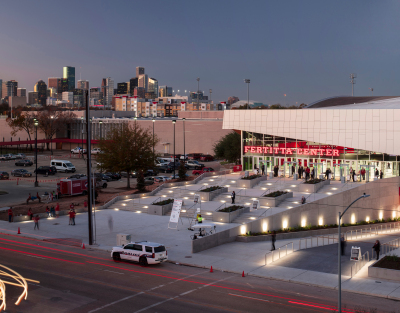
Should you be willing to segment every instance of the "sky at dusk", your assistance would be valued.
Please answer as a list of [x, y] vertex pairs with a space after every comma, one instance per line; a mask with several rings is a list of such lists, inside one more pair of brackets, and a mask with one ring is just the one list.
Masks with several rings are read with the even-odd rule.
[[355, 96], [370, 95], [369, 87], [374, 87], [374, 95], [399, 95], [400, 67], [400, 18], [400, 2], [383, 0], [379, 1], [360, 0], [324, 1], [290, 0], [272, 1], [263, 0], [163, 1], [90, 1], [63, 1], [19, 0], [3, 2], [0, 14], [3, 27], [0, 36], [0, 79], [7, 80], [16, 79], [21, 87], [31, 91], [35, 83], [41, 79], [47, 82], [47, 77], [62, 77], [62, 66], [76, 66], [76, 81], [81, 77], [90, 81], [90, 87], [100, 86], [102, 77], [112, 77], [116, 83], [125, 82], [135, 76], [135, 66], [143, 66], [149, 76], [158, 79], [160, 85], [172, 86], [175, 90], [197, 90], [196, 78], [200, 77], [200, 89], [206, 91], [213, 89], [212, 100], [223, 101], [230, 96], [237, 96], [244, 101], [247, 97], [247, 87], [243, 80], [250, 78], [250, 99], [268, 104], [279, 103], [283, 104], [310, 103], [323, 98], [342, 95], [351, 95], [350, 73], [357, 73]]

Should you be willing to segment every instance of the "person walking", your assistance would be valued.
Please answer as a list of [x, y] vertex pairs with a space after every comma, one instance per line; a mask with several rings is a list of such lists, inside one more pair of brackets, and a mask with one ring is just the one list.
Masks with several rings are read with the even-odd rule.
[[58, 218], [59, 217], [59, 213], [60, 209], [59, 203], [58, 202], [55, 208], [56, 218]]
[[301, 166], [299, 166], [298, 169], [298, 174], [300, 180], [301, 178]]
[[271, 240], [272, 246], [271, 251], [276, 250], [275, 246], [276, 238], [276, 233], [274, 230], [271, 236]]
[[31, 208], [29, 208], [27, 214], [30, 220], [34, 219], [33, 218], [33, 213]]
[[75, 225], [75, 219], [76, 213], [74, 209], [72, 211], [73, 215], [72, 213], [72, 220], [73, 224], [71, 225]]
[[261, 166], [262, 175], [265, 175], [265, 167], [264, 162]]
[[53, 199], [59, 199], [57, 198], [57, 194], [53, 189], [52, 195], [53, 193]]
[[72, 225], [72, 218], [74, 214], [72, 209], [71, 208], [68, 214], [69, 216], [69, 225]]
[[46, 212], [49, 218], [50, 216], [50, 209], [47, 205], [46, 210]]
[[341, 255], [344, 256], [345, 254], [346, 241], [345, 240], [343, 235], [341, 238], [340, 244], [341, 246]]
[[314, 179], [315, 175], [315, 168], [313, 167], [311, 171], [311, 179]]
[[236, 197], [235, 191], [232, 191], [231, 197], [232, 201], [231, 205], [232, 204], [235, 204], [235, 195]]
[[50, 209], [50, 217], [55, 217], [55, 209], [53, 204]]
[[303, 195], [301, 199], [301, 204], [305, 204], [306, 203], [306, 199]]
[[379, 176], [379, 172], [377, 168], [376, 167], [375, 173], [375, 177], [378, 178]]
[[377, 239], [373, 247], [372, 248], [375, 252], [377, 256], [376, 260], [380, 259], [379, 258], [380, 250], [380, 241], [378, 240]]
[[295, 172], [295, 166], [293, 163], [292, 168], [292, 176], [294, 176]]
[[383, 173], [381, 169], [380, 172], [380, 179], [383, 179]]
[[307, 181], [309, 179], [310, 175], [310, 169], [308, 166], [305, 171], [306, 172], [305, 177], [305, 181]]
[[355, 170], [352, 171], [352, 176], [353, 182], [355, 182], [355, 178], [356, 174]]
[[34, 230], [37, 228], [39, 231], [39, 215], [35, 215], [34, 219], [33, 217], [34, 223]]
[[13, 211], [11, 206], [8, 211], [8, 215], [9, 223], [13, 222], [13, 214], [14, 216]]
[[366, 171], [365, 168], [362, 168], [361, 171], [361, 175], [363, 180], [365, 180], [365, 175]]

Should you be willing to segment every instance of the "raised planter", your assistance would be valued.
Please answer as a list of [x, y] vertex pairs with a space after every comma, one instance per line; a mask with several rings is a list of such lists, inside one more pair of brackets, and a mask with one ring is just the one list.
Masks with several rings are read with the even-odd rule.
[[250, 207], [244, 207], [242, 208], [232, 212], [217, 212], [219, 211], [213, 212], [212, 218], [214, 222], [230, 223], [240, 215], [243, 213], [247, 213], [250, 211]]
[[252, 179], [242, 179], [238, 180], [239, 187], [246, 188], [252, 188], [258, 184], [262, 181], [263, 181], [267, 180], [267, 176], [265, 175], [258, 178]]
[[223, 187], [214, 191], [208, 192], [202, 192], [201, 190], [196, 193], [199, 194], [199, 195], [202, 201], [210, 201], [214, 198], [220, 194], [229, 192], [227, 187]]
[[368, 276], [374, 278], [382, 279], [387, 280], [391, 280], [400, 282], [400, 270], [389, 269], [378, 267], [373, 267], [376, 262], [370, 266], [368, 268]]
[[287, 198], [292, 198], [293, 196], [293, 192], [287, 192], [287, 193], [277, 197], [260, 197], [259, 199], [258, 197], [260, 206], [263, 206], [276, 207]]
[[148, 205], [148, 208], [147, 213], [153, 215], [161, 215], [159, 216], [165, 215], [170, 211], [172, 210], [173, 202], [165, 205], [156, 205], [152, 204]]
[[330, 185], [330, 180], [326, 180], [316, 184], [311, 184], [303, 183], [299, 185], [299, 192], [304, 192], [315, 193], [324, 186], [326, 185]]

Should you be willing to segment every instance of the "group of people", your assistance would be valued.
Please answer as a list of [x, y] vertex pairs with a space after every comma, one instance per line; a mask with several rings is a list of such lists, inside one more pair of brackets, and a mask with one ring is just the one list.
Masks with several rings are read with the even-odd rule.
[[310, 179], [310, 176], [312, 180], [313, 179], [315, 178], [315, 169], [313, 166], [311, 170], [308, 166], [305, 169], [303, 166], [299, 166], [297, 171], [299, 179], [302, 179], [304, 177], [306, 181]]
[[70, 209], [68, 213], [69, 217], [69, 225], [75, 225], [75, 219], [76, 213], [74, 208], [74, 204], [73, 202], [70, 206]]
[[58, 199], [58, 197], [57, 193], [53, 190], [53, 191], [49, 193], [48, 192], [44, 192], [46, 193], [44, 194], [48, 196], [47, 201], [47, 203], [51, 202], [55, 199]]

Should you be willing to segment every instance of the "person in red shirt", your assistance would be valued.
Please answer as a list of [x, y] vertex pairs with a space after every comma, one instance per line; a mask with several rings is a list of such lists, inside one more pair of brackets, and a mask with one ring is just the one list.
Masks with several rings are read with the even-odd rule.
[[9, 222], [10, 224], [13, 220], [13, 211], [11, 206], [10, 209], [8, 211]]
[[34, 230], [37, 228], [39, 231], [39, 219], [40, 219], [38, 215], [37, 215], [33, 218], [34, 222]]
[[46, 212], [48, 216], [49, 218], [50, 216], [50, 210], [48, 206], [46, 208]]
[[60, 209], [59, 203], [58, 202], [55, 208], [56, 215], [57, 219], [59, 217], [59, 213]]
[[74, 209], [72, 210], [73, 212], [72, 220], [74, 226], [75, 224], [75, 219], [76, 213]]
[[31, 208], [29, 208], [27, 214], [30, 220], [32, 220], [33, 216], [33, 213]]
[[74, 214], [75, 214], [73, 210], [71, 209], [68, 214], [69, 216], [69, 225], [73, 225]]

